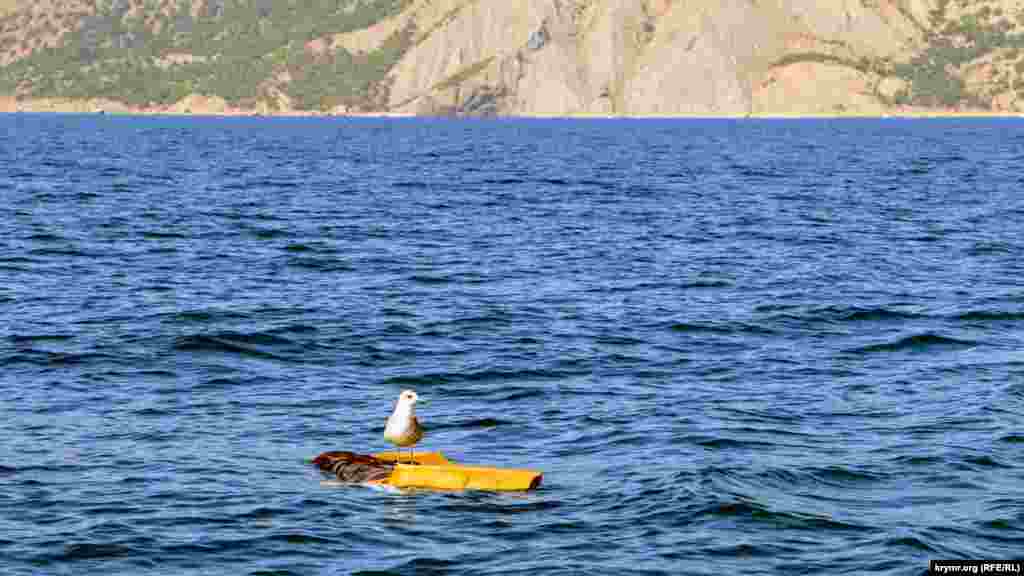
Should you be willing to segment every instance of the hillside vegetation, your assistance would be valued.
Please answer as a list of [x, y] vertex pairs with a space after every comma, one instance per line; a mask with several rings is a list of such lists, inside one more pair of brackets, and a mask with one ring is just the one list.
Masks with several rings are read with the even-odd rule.
[[[352, 54], [342, 48], [313, 52], [307, 45], [316, 38], [362, 29], [401, 11], [408, 0], [310, 0], [284, 2], [269, 0], [205, 0], [196, 2], [163, 0], [112, 0], [90, 3], [56, 2], [44, 10], [34, 9], [15, 12], [0, 20], [0, 48], [8, 61], [0, 73], [0, 90], [24, 97], [105, 98], [140, 107], [171, 104], [193, 93], [217, 96], [244, 108], [261, 104], [273, 110], [284, 104], [299, 109], [321, 109], [344, 104], [359, 109], [375, 109], [385, 104], [385, 74], [408, 46], [412, 29], [399, 30], [374, 52]], [[38, 35], [24, 33], [34, 28], [43, 32]]]
[[103, 100], [142, 110], [161, 110], [196, 95], [221, 99], [234, 108], [266, 112], [294, 110], [439, 114], [705, 114], [898, 113], [902, 111], [1018, 111], [1024, 108], [1024, 6], [1013, 0], [835, 0], [816, 4], [793, 0], [527, 0], [27, 0], [0, 0], [0, 93], [28, 102], [36, 99]]

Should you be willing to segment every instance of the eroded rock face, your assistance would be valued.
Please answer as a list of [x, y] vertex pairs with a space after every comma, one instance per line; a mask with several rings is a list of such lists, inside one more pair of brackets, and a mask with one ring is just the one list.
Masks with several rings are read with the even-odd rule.
[[925, 0], [883, 0], [867, 5], [859, 0], [837, 0], [826, 5], [788, 0], [724, 0], [712, 3], [701, 0], [532, 0], [512, 3], [489, 0], [436, 0], [417, 3], [406, 14], [412, 13], [422, 37], [393, 70], [390, 104], [395, 111], [417, 113], [471, 109], [476, 94], [491, 94], [488, 111], [499, 114], [534, 115], [739, 115], [752, 113], [855, 112], [876, 114], [883, 104], [871, 94], [878, 80], [850, 65], [867, 58], [874, 60], [894, 57], [911, 50], [922, 34], [919, 20], [933, 7]]

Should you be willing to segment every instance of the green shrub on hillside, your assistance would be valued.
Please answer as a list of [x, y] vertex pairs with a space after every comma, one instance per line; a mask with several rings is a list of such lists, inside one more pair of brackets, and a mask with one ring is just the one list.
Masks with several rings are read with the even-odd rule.
[[[303, 50], [306, 43], [315, 38], [365, 28], [403, 9], [411, 0], [204, 0], [193, 18], [191, 2], [179, 0], [170, 15], [159, 13], [161, 2], [151, 2], [147, 12], [152, 20], [128, 16], [126, 0], [102, 2], [95, 15], [85, 17], [78, 28], [65, 34], [58, 48], [38, 50], [30, 56], [0, 70], [0, 89], [9, 92], [17, 90], [31, 96], [56, 96], [83, 98], [103, 96], [135, 105], [169, 104], [193, 91], [218, 96], [238, 105], [254, 105], [269, 96], [263, 85], [274, 80], [275, 72], [287, 67], [300, 82], [288, 90], [310, 108], [319, 108], [332, 99], [363, 104], [379, 100], [386, 73], [409, 45], [405, 36], [390, 40], [372, 54], [354, 56], [339, 52], [322, 61], [310, 59]], [[186, 65], [168, 63], [166, 56], [173, 53], [192, 55], [194, 62]]]
[[946, 11], [948, 0], [941, 0], [930, 14], [933, 30], [939, 31], [928, 37], [928, 43], [924, 50], [906, 62], [893, 66], [893, 73], [909, 82], [909, 88], [896, 103], [923, 106], [955, 107], [965, 105], [979, 107], [989, 106], [987, 99], [970, 91], [960, 75], [968, 64], [1002, 49], [1017, 50], [1024, 47], [1024, 35], [1012, 32], [1015, 26], [1000, 12], [986, 5], [974, 12], [965, 14], [957, 20], [947, 20]]
[[343, 49], [316, 57], [302, 53], [288, 63], [293, 79], [286, 88], [287, 94], [292, 98], [294, 106], [299, 109], [327, 109], [340, 105], [361, 110], [378, 109], [385, 106], [387, 96], [386, 77], [388, 72], [411, 45], [415, 30], [411, 25], [390, 35], [374, 52], [353, 54]]

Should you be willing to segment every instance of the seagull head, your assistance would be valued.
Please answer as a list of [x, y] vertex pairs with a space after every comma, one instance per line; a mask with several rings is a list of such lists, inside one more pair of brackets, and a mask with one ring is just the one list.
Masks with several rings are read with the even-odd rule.
[[400, 393], [397, 403], [398, 407], [404, 407], [410, 409], [415, 405], [419, 398], [416, 392], [412, 390], [405, 390]]

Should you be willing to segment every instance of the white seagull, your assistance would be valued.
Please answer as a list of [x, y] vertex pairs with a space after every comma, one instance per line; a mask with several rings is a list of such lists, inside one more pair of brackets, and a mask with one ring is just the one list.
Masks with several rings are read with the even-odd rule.
[[[412, 449], [422, 438], [424, 434], [424, 429], [419, 423], [415, 415], [415, 404], [419, 398], [414, 390], [403, 390], [399, 396], [392, 414], [388, 417], [384, 433], [385, 439], [399, 447], [410, 447], [411, 463], [416, 461]], [[399, 450], [399, 458], [395, 461], [400, 463], [401, 455], [401, 450]]]

